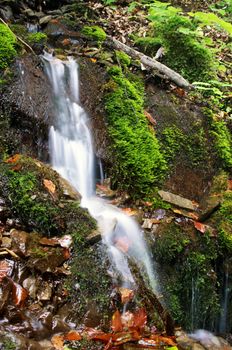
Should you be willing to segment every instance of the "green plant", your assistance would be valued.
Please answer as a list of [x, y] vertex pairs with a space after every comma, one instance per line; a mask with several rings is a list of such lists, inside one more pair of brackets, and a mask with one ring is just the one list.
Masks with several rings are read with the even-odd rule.
[[224, 30], [230, 35], [232, 35], [232, 24], [223, 20], [222, 18], [218, 17], [215, 13], [203, 12], [196, 12], [194, 13], [190, 12], [189, 15], [193, 17], [198, 22], [202, 23], [203, 26], [207, 26], [212, 25], [216, 26]]
[[3, 349], [6, 350], [15, 350], [17, 348], [16, 345], [12, 340], [8, 338], [4, 338], [3, 340], [3, 344], [1, 345], [3, 345]]
[[46, 34], [41, 32], [36, 32], [38, 33], [30, 33], [28, 36], [28, 41], [31, 43], [45, 43], [47, 39], [47, 35]]
[[16, 55], [17, 54], [16, 47], [17, 41], [15, 36], [5, 24], [0, 23], [0, 70], [5, 69], [10, 63]]
[[204, 81], [214, 77], [216, 69], [214, 63], [213, 55], [210, 50], [197, 40], [196, 26], [186, 17], [176, 15], [166, 19], [166, 20], [158, 23], [154, 23], [155, 34], [156, 32], [162, 40], [162, 44], [165, 49], [165, 62], [172, 68], [176, 70], [191, 81], [201, 80]]
[[104, 30], [98, 26], [84, 26], [81, 31], [85, 36], [94, 40], [100, 45], [104, 42], [106, 38], [106, 34]]
[[131, 75], [129, 80], [119, 67], [113, 67], [108, 71], [111, 78], [110, 91], [106, 93], [105, 100], [105, 108], [109, 125], [109, 132], [113, 142], [112, 149], [115, 159], [112, 174], [114, 181], [120, 188], [128, 190], [134, 197], [143, 195], [152, 191], [154, 185], [162, 180], [167, 168], [166, 163], [160, 151], [159, 144], [154, 132], [149, 129], [146, 118], [143, 112], [144, 98], [144, 89], [141, 81], [133, 80]]
[[115, 54], [116, 58], [118, 62], [124, 66], [129, 66], [131, 63], [131, 58], [125, 53], [121, 51], [117, 51], [116, 49]]

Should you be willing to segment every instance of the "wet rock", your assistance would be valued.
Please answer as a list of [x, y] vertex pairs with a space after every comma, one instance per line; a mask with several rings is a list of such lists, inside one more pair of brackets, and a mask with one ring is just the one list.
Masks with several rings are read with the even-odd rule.
[[45, 16], [41, 18], [40, 17], [39, 24], [41, 25], [45, 25], [50, 22], [50, 21], [52, 18], [52, 16], [50, 15], [46, 15], [48, 16]]
[[15, 252], [17, 254], [21, 256], [26, 256], [27, 254], [27, 248], [29, 239], [29, 235], [28, 233], [24, 231], [20, 231], [15, 229], [13, 229], [9, 232], [11, 233], [12, 245]]
[[52, 292], [53, 290], [52, 285], [47, 282], [44, 282], [42, 285], [42, 289], [38, 292], [37, 296], [38, 300], [43, 301], [48, 301], [50, 300], [52, 296]]
[[46, 76], [41, 68], [41, 60], [34, 55], [27, 55], [17, 61], [13, 69], [14, 73], [14, 76], [9, 85], [4, 91], [0, 103], [0, 111], [10, 119], [10, 125], [12, 125], [8, 131], [9, 135], [8, 138], [12, 134], [10, 142], [11, 142], [11, 150], [19, 153], [24, 152], [37, 157], [39, 153], [41, 156], [47, 157], [47, 144], [49, 125], [52, 118], [52, 111], [50, 110], [51, 90]]
[[11, 248], [12, 240], [11, 238], [7, 237], [2, 237], [2, 240], [1, 247], [6, 248]]
[[197, 208], [198, 206], [190, 200], [182, 197], [178, 195], [173, 194], [169, 192], [163, 191], [162, 190], [158, 192], [160, 196], [163, 200], [167, 202], [175, 205], [179, 207], [191, 210], [197, 210]]
[[79, 192], [65, 179], [61, 177], [59, 177], [59, 182], [65, 196], [66, 197], [75, 200], [81, 200], [81, 196]]
[[32, 299], [36, 299], [37, 293], [39, 286], [39, 280], [36, 278], [31, 276], [27, 278], [23, 281], [23, 287], [28, 290], [29, 294]]
[[2, 18], [6, 21], [12, 20], [13, 18], [13, 14], [12, 10], [10, 6], [4, 6], [4, 8], [0, 8], [0, 14]]
[[94, 230], [91, 234], [86, 237], [86, 240], [88, 244], [92, 245], [100, 241], [101, 241], [101, 235], [100, 231], [96, 230]]
[[54, 333], [64, 332], [68, 332], [70, 329], [70, 328], [64, 320], [63, 320], [57, 315], [58, 316], [54, 316], [52, 320], [52, 329]]
[[0, 289], [0, 313], [1, 315], [6, 307], [7, 307], [8, 301], [9, 300], [12, 288], [12, 285], [10, 281], [6, 279], [5, 279], [1, 282]]

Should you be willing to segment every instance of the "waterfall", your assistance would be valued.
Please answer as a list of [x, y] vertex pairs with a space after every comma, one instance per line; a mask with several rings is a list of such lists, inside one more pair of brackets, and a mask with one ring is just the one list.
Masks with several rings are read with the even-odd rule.
[[150, 257], [144, 240], [143, 233], [137, 223], [131, 218], [126, 215], [120, 210], [101, 199], [96, 197], [95, 193], [94, 172], [94, 152], [90, 130], [88, 126], [89, 121], [87, 115], [81, 106], [79, 100], [79, 87], [78, 66], [75, 60], [71, 58], [64, 62], [46, 53], [44, 56], [46, 71], [53, 87], [54, 101], [54, 108], [56, 117], [53, 125], [50, 130], [49, 137], [49, 144], [52, 166], [78, 190], [82, 196], [81, 206], [87, 208], [92, 216], [96, 219], [102, 235], [102, 239], [113, 267], [120, 278], [120, 283], [124, 286], [133, 288], [135, 282], [130, 267], [129, 260], [133, 260], [147, 277], [150, 285], [154, 292], [157, 292], [154, 274]]

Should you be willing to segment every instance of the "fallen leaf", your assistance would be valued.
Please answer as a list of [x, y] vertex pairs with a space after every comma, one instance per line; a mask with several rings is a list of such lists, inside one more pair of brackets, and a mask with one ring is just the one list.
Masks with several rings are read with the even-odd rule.
[[122, 287], [121, 288], [120, 286], [119, 291], [121, 298], [121, 302], [124, 304], [132, 300], [134, 296], [134, 291], [130, 289]]
[[43, 182], [44, 185], [47, 190], [52, 194], [54, 194], [56, 189], [56, 187], [54, 183], [50, 180], [44, 179]]
[[121, 332], [123, 329], [123, 327], [121, 319], [121, 315], [119, 311], [117, 310], [116, 310], [112, 317], [112, 320], [111, 327], [114, 332]]
[[133, 327], [136, 329], [140, 329], [144, 328], [145, 324], [146, 326], [147, 321], [147, 317], [146, 310], [144, 308], [140, 308], [139, 310], [134, 313], [134, 322]]
[[12, 269], [11, 270], [11, 265], [5, 260], [1, 260], [0, 263], [0, 283], [1, 283], [3, 279], [7, 276], [8, 276]]
[[27, 290], [17, 283], [16, 284], [13, 280], [12, 283], [12, 296], [14, 304], [20, 307], [22, 307], [24, 304], [29, 294]]
[[14, 155], [6, 160], [5, 159], [5, 163], [10, 163], [8, 164], [15, 163], [20, 159], [20, 156], [21, 158], [20, 154], [16, 154]]
[[199, 231], [202, 233], [205, 233], [207, 228], [207, 226], [197, 221], [194, 221], [194, 227]]
[[121, 345], [125, 343], [133, 341], [137, 341], [142, 338], [141, 337], [140, 334], [136, 331], [133, 331], [129, 332], [124, 332], [118, 333], [113, 336], [113, 341], [114, 345]]
[[144, 109], [144, 114], [150, 123], [155, 126], [157, 124], [156, 121], [152, 116], [152, 115], [145, 110]]
[[136, 214], [136, 210], [134, 210], [131, 208], [122, 208], [122, 210], [126, 215], [131, 216], [132, 216]]
[[52, 343], [55, 349], [59, 350], [63, 350], [64, 342], [64, 337], [61, 335], [54, 335], [51, 340]]
[[90, 58], [91, 62], [96, 63], [97, 61], [98, 60], [94, 58]]
[[70, 331], [63, 336], [64, 341], [65, 340], [72, 341], [77, 341], [82, 339], [81, 335], [76, 331], [74, 330], [72, 330]]
[[163, 344], [165, 344], [171, 346], [176, 346], [176, 343], [172, 337], [165, 337], [158, 335], [151, 335], [150, 338], [151, 339], [157, 342], [158, 345]]
[[63, 248], [63, 257], [67, 260], [70, 258], [71, 254], [70, 255], [70, 250], [67, 248]]
[[87, 339], [94, 340], [102, 341], [106, 343], [108, 343], [112, 337], [112, 334], [103, 332], [104, 331], [97, 330], [93, 328], [86, 328], [82, 335], [86, 337]]

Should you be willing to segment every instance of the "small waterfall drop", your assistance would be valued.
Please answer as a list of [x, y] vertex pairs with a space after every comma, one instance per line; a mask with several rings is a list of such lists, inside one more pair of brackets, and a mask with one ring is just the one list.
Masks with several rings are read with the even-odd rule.
[[56, 119], [50, 130], [49, 139], [49, 143], [52, 166], [78, 190], [82, 196], [81, 205], [89, 210], [90, 214], [97, 220], [102, 236], [103, 242], [107, 248], [108, 254], [115, 271], [120, 277], [120, 283], [125, 286], [133, 288], [135, 282], [129, 266], [129, 258], [142, 270], [148, 278], [150, 286], [154, 292], [157, 292], [156, 280], [154, 274], [152, 265], [144, 239], [142, 231], [134, 220], [126, 215], [121, 211], [95, 195], [94, 172], [94, 153], [91, 135], [88, 125], [88, 117], [79, 102], [79, 87], [78, 66], [75, 60], [71, 58], [64, 62], [46, 53], [44, 56], [45, 65], [47, 73], [52, 84], [54, 96], [54, 104]]

